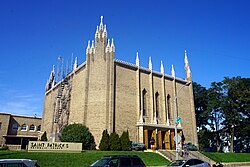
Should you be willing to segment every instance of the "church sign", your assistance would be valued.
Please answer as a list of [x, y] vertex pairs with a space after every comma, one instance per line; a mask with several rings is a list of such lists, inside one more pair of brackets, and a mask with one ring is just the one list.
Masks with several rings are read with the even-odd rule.
[[53, 142], [35, 141], [29, 141], [28, 147], [28, 151], [32, 151], [41, 152], [39, 151], [48, 152], [81, 152], [82, 150], [82, 143], [78, 143], [60, 142]]

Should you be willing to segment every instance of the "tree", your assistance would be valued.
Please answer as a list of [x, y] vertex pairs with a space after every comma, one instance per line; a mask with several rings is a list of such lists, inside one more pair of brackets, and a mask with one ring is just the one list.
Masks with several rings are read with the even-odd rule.
[[[223, 119], [222, 125], [224, 125], [228, 130], [229, 135], [230, 133], [230, 151], [233, 152], [234, 148], [235, 129], [236, 130], [245, 129], [245, 125], [249, 125], [250, 121], [249, 120], [250, 92], [250, 78], [232, 77], [234, 78], [225, 77], [223, 81], [222, 82], [222, 92], [224, 97], [223, 100], [222, 106], [224, 121]], [[244, 134], [245, 137], [246, 135], [249, 139], [249, 132], [248, 134]], [[238, 134], [239, 138], [240, 134]], [[246, 129], [248, 128], [247, 126]], [[245, 131], [240, 131], [243, 132]]]
[[129, 134], [127, 129], [127, 132], [124, 131], [121, 136], [120, 139], [121, 143], [122, 151], [127, 151], [131, 150], [131, 141], [129, 139]]
[[208, 92], [206, 88], [195, 82], [193, 82], [194, 98], [195, 107], [196, 119], [197, 127], [200, 129], [206, 129], [206, 125], [208, 124], [208, 113], [209, 113], [207, 109], [208, 101]]
[[110, 143], [110, 150], [113, 151], [120, 151], [121, 149], [121, 144], [119, 136], [116, 132], [114, 132], [112, 133], [111, 134], [109, 139]]
[[62, 142], [67, 142], [82, 143], [82, 149], [86, 149], [90, 150], [91, 149], [95, 149], [95, 144], [93, 135], [89, 132], [89, 129], [85, 126], [81, 124], [72, 124], [65, 126], [62, 131], [59, 137]]
[[107, 130], [108, 129], [104, 130], [102, 134], [102, 138], [100, 142], [99, 149], [102, 151], [106, 151], [110, 150], [110, 148], [109, 135]]
[[41, 141], [47, 141], [47, 135], [46, 130], [41, 137]]

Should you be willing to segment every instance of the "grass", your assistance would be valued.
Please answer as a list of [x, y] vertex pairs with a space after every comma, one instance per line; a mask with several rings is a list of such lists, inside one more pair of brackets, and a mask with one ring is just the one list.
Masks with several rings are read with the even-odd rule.
[[169, 164], [170, 162], [158, 154], [150, 152], [137, 152], [115, 151], [88, 151], [80, 153], [66, 153], [44, 152], [37, 152], [17, 151], [0, 151], [0, 159], [22, 158], [37, 160], [39, 165], [42, 167], [66, 167], [70, 166], [79, 167], [89, 166], [90, 165], [98, 159], [104, 156], [111, 155], [126, 155], [124, 154], [136, 155], [140, 157], [144, 162], [147, 166], [163, 166]]
[[226, 163], [231, 162], [250, 162], [250, 153], [227, 153], [211, 152], [203, 152], [203, 154], [217, 162], [222, 162]]

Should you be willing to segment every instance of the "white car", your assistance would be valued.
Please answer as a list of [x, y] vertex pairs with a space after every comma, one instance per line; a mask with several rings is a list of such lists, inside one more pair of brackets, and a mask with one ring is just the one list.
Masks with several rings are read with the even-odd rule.
[[193, 158], [188, 158], [190, 159], [185, 159], [177, 160], [173, 162], [168, 166], [172, 167], [211, 167], [209, 163], [199, 159]]
[[37, 163], [37, 161], [36, 160], [24, 159], [0, 159], [0, 167], [40, 167]]

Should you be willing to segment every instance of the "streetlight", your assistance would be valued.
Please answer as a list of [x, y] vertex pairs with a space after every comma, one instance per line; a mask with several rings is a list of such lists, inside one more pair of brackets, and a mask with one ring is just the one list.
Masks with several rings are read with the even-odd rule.
[[173, 100], [174, 106], [174, 120], [175, 136], [175, 142], [176, 156], [176, 160], [178, 160], [178, 141], [177, 126], [177, 121], [176, 123], [177, 117], [177, 112], [176, 107], [177, 109], [176, 102], [176, 101], [180, 91], [186, 86], [190, 86], [188, 85], [192, 82], [190, 81], [188, 82], [180, 88], [179, 89], [176, 93], [176, 95], [175, 95]]

